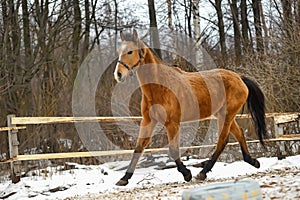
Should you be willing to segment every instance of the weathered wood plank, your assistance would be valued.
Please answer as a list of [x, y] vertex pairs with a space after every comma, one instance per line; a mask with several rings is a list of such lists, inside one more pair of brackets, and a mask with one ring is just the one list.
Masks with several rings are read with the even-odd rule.
[[120, 155], [129, 154], [133, 152], [133, 150], [125, 150], [119, 151], [115, 150], [117, 151], [100, 151], [82, 152], [78, 152], [60, 153], [53, 153], [43, 154], [25, 155], [19, 155], [15, 158], [18, 160], [24, 161], [29, 160], [34, 160], [53, 159], [69, 158], [88, 157], [92, 157], [105, 156]]
[[136, 117], [13, 117], [12, 120], [12, 124], [24, 125], [27, 124], [45, 124], [64, 123], [85, 122], [122, 122], [135, 121], [139, 121], [143, 118], [138, 116]]
[[[113, 117], [13, 117], [11, 118], [12, 124], [18, 125], [35, 124], [44, 124], [61, 123], [65, 123], [84, 122], [122, 122], [135, 121], [139, 121], [143, 118], [140, 116], [135, 116], [119, 117], [115, 117], [111, 116]], [[266, 116], [267, 118], [272, 117], [274, 117], [276, 123], [282, 123], [288, 121], [295, 120], [298, 116], [299, 118], [299, 113], [267, 113]], [[239, 114], [235, 117], [238, 119], [244, 119], [252, 117], [248, 114]], [[216, 117], [212, 116], [208, 118], [203, 120], [216, 119], [214, 118]]]
[[0, 132], [4, 131], [15, 130], [26, 129], [26, 126], [20, 126], [18, 127], [0, 127]]
[[274, 117], [275, 124], [281, 124], [291, 122], [298, 120], [299, 120], [300, 113], [292, 113], [288, 114], [282, 114], [275, 116]]
[[300, 140], [300, 134], [287, 134], [285, 135], [278, 135], [278, 139], [285, 138], [290, 138], [294, 140], [299, 138]]

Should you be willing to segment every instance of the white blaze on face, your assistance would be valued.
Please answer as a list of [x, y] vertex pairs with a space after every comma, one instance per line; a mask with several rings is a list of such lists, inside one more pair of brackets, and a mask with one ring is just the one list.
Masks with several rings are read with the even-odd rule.
[[[117, 63], [115, 69], [114, 73], [114, 77], [117, 82], [121, 82], [120, 81], [118, 77], [118, 72], [121, 73], [123, 72], [119, 71], [119, 63]], [[119, 56], [118, 60], [121, 60], [121, 56], [123, 53], [126, 47], [124, 44], [120, 44], [122, 45], [119, 47]]]
[[114, 73], [114, 77], [117, 82], [119, 82], [118, 75], [118, 69], [119, 63], [117, 63], [115, 69]]

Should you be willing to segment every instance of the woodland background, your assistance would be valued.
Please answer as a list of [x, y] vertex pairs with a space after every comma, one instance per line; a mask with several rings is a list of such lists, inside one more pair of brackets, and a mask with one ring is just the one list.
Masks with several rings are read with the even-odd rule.
[[[267, 99], [267, 112], [291, 112], [300, 110], [300, 0], [167, 0], [129, 1], [106, 0], [1, 0], [0, 13], [0, 126], [6, 126], [6, 115], [13, 114], [20, 116], [72, 116], [72, 91], [78, 68], [88, 54], [95, 48], [104, 43], [108, 43], [115, 48], [108, 53], [117, 55], [116, 51], [119, 39], [119, 31], [124, 29], [157, 27], [158, 31], [150, 32], [151, 42], [159, 44], [159, 38], [163, 38], [164, 30], [180, 32], [194, 38], [196, 42], [200, 43], [214, 60], [218, 67], [234, 70], [257, 81], [263, 90]], [[44, 152], [84, 151], [74, 125], [48, 125], [46, 126], [28, 126], [27, 129], [19, 132], [20, 146], [20, 154], [29, 151]], [[108, 88], [105, 92], [97, 93], [97, 113], [102, 116], [111, 116], [110, 105], [111, 92], [115, 83], [112, 76], [115, 64], [112, 63], [100, 82], [102, 88]], [[113, 124], [102, 124], [108, 136], [113, 143], [125, 149], [132, 148], [134, 144], [131, 139]], [[164, 60], [177, 64], [186, 71], [192, 69], [180, 59], [174, 60], [167, 53], [158, 51]], [[7, 134], [0, 134], [0, 157], [7, 157]], [[132, 98], [132, 115], [139, 115], [139, 90]], [[151, 146], [157, 146], [165, 141], [165, 137], [158, 137]]]

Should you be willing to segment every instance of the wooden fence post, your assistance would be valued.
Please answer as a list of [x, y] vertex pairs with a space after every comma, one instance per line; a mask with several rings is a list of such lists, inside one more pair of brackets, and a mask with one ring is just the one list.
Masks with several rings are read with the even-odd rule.
[[[19, 130], [15, 129], [13, 130], [8, 130], [8, 134], [10, 159], [14, 158], [14, 157], [18, 156], [18, 149], [19, 143], [17, 134]], [[11, 163], [11, 177], [12, 183], [17, 183], [20, 181], [21, 175], [21, 162], [19, 161], [14, 161], [12, 162]], [[16, 127], [16, 125], [15, 124], [11, 124], [11, 118], [16, 116], [14, 115], [8, 115], [7, 118], [7, 126], [10, 127]]]

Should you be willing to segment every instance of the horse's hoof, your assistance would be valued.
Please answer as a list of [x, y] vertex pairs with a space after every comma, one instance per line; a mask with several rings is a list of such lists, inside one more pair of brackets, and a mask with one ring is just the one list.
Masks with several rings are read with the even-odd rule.
[[184, 180], [187, 182], [191, 181], [192, 177], [191, 171], [189, 170], [188, 169], [189, 173], [189, 174], [185, 176], [184, 175]]
[[205, 180], [207, 176], [206, 175], [205, 173], [200, 172], [196, 177], [195, 175], [195, 179], [200, 180]]
[[260, 168], [260, 165], [259, 161], [255, 159], [254, 166], [254, 167], [259, 168]]
[[124, 180], [120, 179], [116, 184], [118, 186], [126, 186], [128, 184], [128, 180]]

